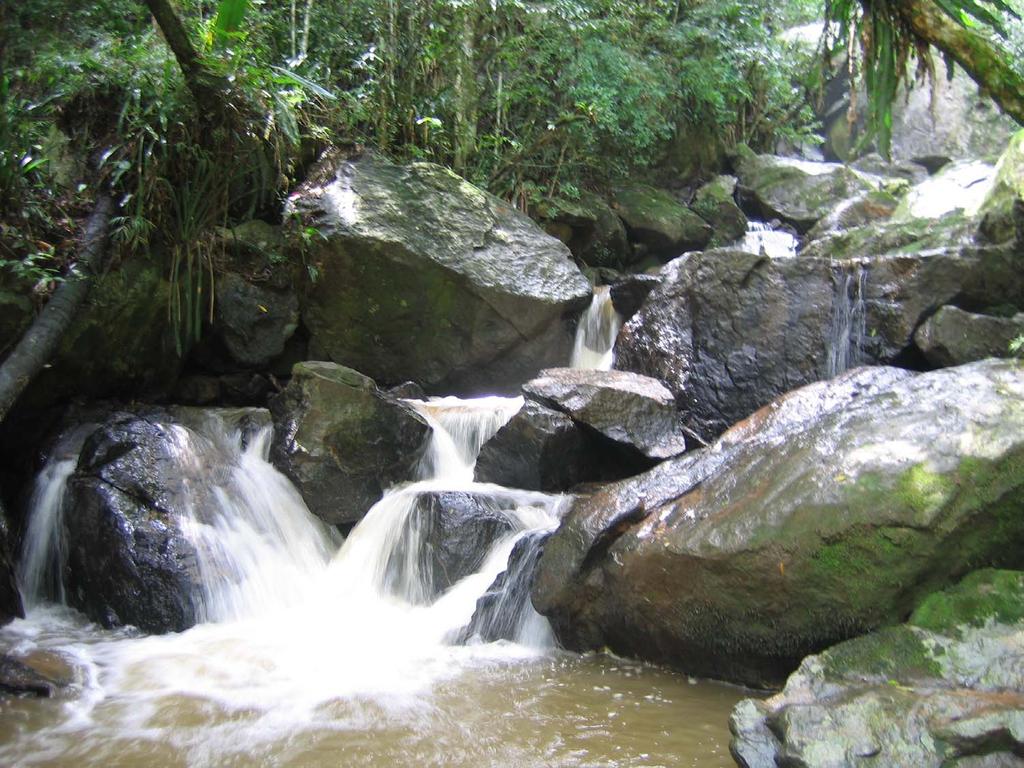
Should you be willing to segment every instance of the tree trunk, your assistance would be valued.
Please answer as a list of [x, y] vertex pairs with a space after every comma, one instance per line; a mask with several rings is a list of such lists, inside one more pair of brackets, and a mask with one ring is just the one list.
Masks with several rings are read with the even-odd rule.
[[203, 64], [200, 56], [192, 44], [176, 10], [170, 0], [143, 0], [159, 27], [183, 74], [186, 85], [200, 109], [200, 115], [206, 118], [224, 115], [229, 89], [227, 81], [211, 73]]
[[930, 0], [905, 0], [892, 4], [902, 20], [916, 36], [943, 52], [961, 66], [1002, 109], [1019, 124], [1024, 125], [1024, 78], [1012, 68], [1009, 56], [979, 34], [954, 22]]
[[0, 365], [0, 422], [4, 419], [17, 398], [41, 369], [49, 362], [87, 295], [94, 275], [101, 270], [105, 257], [110, 219], [114, 206], [109, 194], [101, 192], [86, 223], [77, 260], [46, 305], [7, 358]]

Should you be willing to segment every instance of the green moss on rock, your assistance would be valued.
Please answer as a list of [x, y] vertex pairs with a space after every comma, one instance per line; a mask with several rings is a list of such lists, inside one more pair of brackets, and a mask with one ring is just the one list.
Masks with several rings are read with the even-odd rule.
[[931, 595], [922, 602], [911, 616], [909, 623], [915, 626], [945, 635], [958, 635], [963, 627], [981, 627], [991, 620], [1005, 624], [1013, 624], [1024, 622], [1024, 572], [988, 569], [971, 573], [954, 587]]
[[901, 625], [885, 628], [840, 644], [824, 652], [822, 656], [826, 673], [831, 677], [841, 679], [875, 678], [906, 683], [922, 677], [939, 677], [942, 669], [923, 641], [909, 626]]

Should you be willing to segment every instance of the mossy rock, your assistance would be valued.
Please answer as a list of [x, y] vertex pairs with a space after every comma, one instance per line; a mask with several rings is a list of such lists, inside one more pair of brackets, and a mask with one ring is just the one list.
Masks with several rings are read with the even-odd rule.
[[793, 226], [801, 233], [807, 232], [843, 200], [854, 197], [876, 187], [867, 177], [843, 165], [800, 161], [767, 155], [755, 155], [746, 149], [738, 153], [737, 166], [739, 204], [751, 217], [766, 220], [777, 218]]
[[632, 240], [645, 246], [649, 252], [664, 259], [677, 256], [685, 251], [698, 250], [706, 246], [712, 236], [712, 229], [701, 217], [677, 201], [668, 193], [643, 184], [632, 184], [615, 190], [612, 206], [626, 226]]
[[1020, 568], [1024, 562], [1024, 367], [1013, 361], [990, 360], [910, 377], [893, 369], [865, 368], [792, 392], [736, 425], [707, 449], [664, 462], [652, 471], [578, 499], [544, 550], [532, 597], [569, 648], [601, 647], [670, 664], [687, 672], [758, 685], [778, 683], [808, 653], [905, 618], [925, 596], [979, 565]]
[[955, 586], [930, 596], [921, 603], [909, 619], [910, 624], [930, 631], [948, 635], [962, 633], [965, 627], [982, 627], [990, 621], [1005, 624], [1014, 624], [1024, 622], [1024, 572], [986, 569], [972, 573]]
[[730, 749], [740, 766], [773, 766], [786, 760], [816, 768], [856, 764], [901, 765], [1018, 765], [1024, 743], [1024, 572], [984, 570], [973, 572], [956, 585], [926, 598], [905, 624], [882, 628], [805, 658], [782, 692], [763, 701], [745, 700], [735, 707], [730, 723], [733, 738]]
[[290, 200], [302, 231], [292, 233], [299, 241], [311, 226], [320, 234], [302, 245], [311, 276], [302, 299], [302, 318], [311, 335], [311, 352], [365, 372], [385, 385], [414, 380], [432, 392], [509, 390], [531, 377], [539, 368], [568, 359], [575, 317], [588, 303], [592, 290], [571, 259], [568, 249], [510, 206], [440, 166], [421, 162], [401, 167], [369, 154], [346, 158], [328, 156]]
[[1024, 129], [1015, 134], [997, 164], [995, 181], [981, 205], [979, 213], [982, 217], [981, 230], [983, 235], [992, 242], [1002, 242], [1016, 237], [1017, 225], [1014, 209], [1015, 202], [1024, 200]]
[[543, 218], [546, 230], [566, 243], [575, 258], [593, 268], [622, 268], [632, 263], [635, 255], [629, 244], [625, 228], [622, 222], [604, 199], [591, 192], [582, 192], [577, 201], [560, 200], [545, 211]]
[[747, 229], [747, 218], [736, 203], [734, 198], [737, 181], [734, 176], [719, 175], [698, 189], [692, 202], [692, 209], [713, 227], [714, 232], [713, 239], [716, 243], [723, 244], [730, 243], [743, 237]]
[[165, 275], [166, 265], [157, 255], [142, 255], [131, 259], [97, 278], [91, 288], [85, 304], [62, 338], [52, 366], [43, 370], [27, 391], [23, 401], [30, 405], [46, 405], [71, 396], [110, 397], [157, 396], [171, 390], [183, 363], [175, 344], [174, 331], [168, 319], [168, 306], [171, 287]]

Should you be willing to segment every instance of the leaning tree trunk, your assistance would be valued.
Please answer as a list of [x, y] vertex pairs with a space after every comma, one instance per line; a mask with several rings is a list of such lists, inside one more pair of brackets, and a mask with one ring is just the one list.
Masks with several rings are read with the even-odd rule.
[[94, 275], [101, 269], [105, 260], [108, 233], [113, 204], [109, 193], [101, 192], [86, 223], [77, 260], [36, 319], [7, 358], [0, 365], [0, 422], [4, 419], [17, 398], [40, 370], [49, 362], [87, 295]]
[[229, 90], [227, 81], [211, 73], [194, 47], [176, 10], [170, 0], [143, 0], [159, 27], [183, 74], [186, 85], [200, 109], [200, 114], [205, 118], [224, 115], [228, 100], [227, 95]]
[[979, 86], [1011, 117], [1020, 124], [1024, 126], [1024, 78], [1012, 67], [1009, 56], [980, 34], [956, 23], [943, 13], [932, 0], [903, 0], [893, 4], [901, 19], [918, 38], [930, 44], [951, 58], [964, 69]]

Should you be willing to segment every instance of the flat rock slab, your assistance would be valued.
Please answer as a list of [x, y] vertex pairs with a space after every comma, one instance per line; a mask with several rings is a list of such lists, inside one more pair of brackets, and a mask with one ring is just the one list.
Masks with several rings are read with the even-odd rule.
[[686, 443], [672, 393], [659, 381], [650, 377], [622, 371], [603, 371], [556, 368], [542, 371], [540, 376], [524, 385], [523, 390], [528, 397], [569, 415], [574, 420], [621, 444], [631, 446], [648, 458], [661, 460], [686, 451]]

